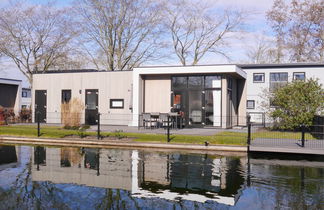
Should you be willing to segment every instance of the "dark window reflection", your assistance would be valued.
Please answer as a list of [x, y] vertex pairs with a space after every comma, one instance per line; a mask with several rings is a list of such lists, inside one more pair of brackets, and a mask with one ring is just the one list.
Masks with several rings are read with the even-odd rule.
[[188, 88], [192, 89], [196, 89], [201, 90], [203, 87], [203, 76], [192, 76], [188, 77]]
[[[241, 163], [239, 158], [210, 158], [210, 156], [177, 154], [171, 154], [164, 158], [168, 160], [166, 164], [158, 163], [152, 163], [153, 158], [149, 159], [145, 158], [144, 167], [143, 182], [141, 183], [141, 187], [154, 193], [157, 193], [164, 190], [169, 190], [181, 194], [186, 194], [191, 193], [203, 195], [210, 198], [214, 198], [213, 192], [226, 197], [232, 197], [238, 194], [245, 180], [243, 176], [240, 172]], [[163, 175], [155, 174], [156, 164], [158, 164], [160, 169], [160, 173], [166, 173]]]
[[46, 148], [44, 147], [37, 146], [36, 148], [35, 146], [34, 155], [34, 164], [41, 165], [46, 165]]
[[187, 77], [180, 77], [176, 76], [178, 77], [172, 77], [172, 85], [173, 89], [183, 89], [187, 88]]
[[205, 88], [221, 88], [221, 76], [206, 76], [205, 79]]
[[0, 146], [0, 165], [3, 164], [13, 163], [17, 162], [17, 159], [16, 150], [15, 146]]
[[99, 153], [98, 149], [87, 148], [83, 150], [85, 151], [84, 167], [86, 168], [93, 169], [97, 170], [99, 167]]

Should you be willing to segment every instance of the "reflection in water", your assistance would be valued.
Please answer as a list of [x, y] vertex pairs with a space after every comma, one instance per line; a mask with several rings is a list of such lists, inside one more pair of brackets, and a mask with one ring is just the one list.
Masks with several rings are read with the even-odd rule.
[[[0, 209], [43, 208], [124, 209], [144, 208], [151, 209], [202, 209], [206, 208], [215, 209], [222, 208], [247, 209], [253, 207], [254, 209], [293, 208], [299, 209], [308, 207], [321, 209], [324, 205], [324, 162], [294, 161], [267, 159], [263, 157], [233, 157], [161, 152], [149, 152], [138, 150], [131, 150], [84, 148], [22, 147], [22, 162], [21, 166], [0, 171]], [[1, 182], [6, 177], [13, 177], [11, 181]]]
[[0, 146], [0, 165], [4, 164], [15, 163], [17, 162], [17, 157], [16, 150], [15, 146]]

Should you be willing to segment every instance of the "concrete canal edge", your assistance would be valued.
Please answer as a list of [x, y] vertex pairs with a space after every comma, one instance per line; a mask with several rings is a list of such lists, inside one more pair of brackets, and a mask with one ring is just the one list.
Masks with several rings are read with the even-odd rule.
[[56, 139], [42, 138], [24, 137], [0, 136], [0, 143], [7, 144], [26, 144], [37, 145], [60, 146], [76, 146], [95, 147], [93, 146], [99, 147], [103, 146], [108, 147], [116, 147], [139, 148], [146, 148], [167, 149], [190, 150], [209, 151], [242, 152], [246, 152], [248, 151], [246, 146], [219, 145], [209, 145], [209, 146], [190, 144], [182, 144], [160, 143], [134, 142], [129, 141], [117, 140], [94, 140], [86, 139], [88, 140], [76, 139]]

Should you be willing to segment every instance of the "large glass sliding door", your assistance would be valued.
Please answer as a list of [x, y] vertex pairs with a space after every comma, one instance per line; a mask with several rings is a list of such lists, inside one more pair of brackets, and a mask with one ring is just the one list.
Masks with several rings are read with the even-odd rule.
[[199, 127], [204, 125], [215, 126], [221, 126], [221, 76], [176, 76], [172, 78], [172, 89], [173, 93], [172, 102], [173, 110], [176, 111], [181, 112], [184, 117], [185, 125], [192, 127]]

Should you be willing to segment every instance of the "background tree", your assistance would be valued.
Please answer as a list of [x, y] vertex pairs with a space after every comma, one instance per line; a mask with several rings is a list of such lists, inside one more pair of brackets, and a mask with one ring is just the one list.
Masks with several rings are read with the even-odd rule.
[[250, 63], [259, 64], [276, 63], [278, 62], [277, 58], [278, 54], [277, 47], [276, 49], [275, 44], [273, 40], [269, 39], [268, 38], [265, 34], [261, 34], [253, 37], [255, 41], [249, 45], [246, 46], [246, 50], [247, 62]]
[[324, 8], [323, 10], [324, 0], [292, 0], [288, 3], [284, 0], [275, 0], [273, 6], [269, 12], [268, 10], [267, 17], [269, 22], [275, 33], [277, 42], [277, 61], [282, 63], [284, 54], [288, 54], [288, 62], [324, 62]]
[[156, 58], [158, 49], [160, 45], [160, 32], [159, 24], [161, 16], [157, 1], [145, 0], [82, 0], [76, 2], [77, 5], [76, 12], [79, 16], [79, 25], [83, 32], [81, 38], [83, 48], [94, 65], [98, 68], [104, 68], [107, 70], [124, 70], [131, 69], [145, 62]]
[[269, 108], [270, 115], [274, 120], [276, 122], [276, 126], [281, 129], [294, 129], [298, 127], [303, 124], [307, 126], [312, 125], [313, 121], [315, 115], [323, 113], [324, 109], [324, 91], [322, 87], [318, 82], [318, 80], [310, 79], [306, 81], [294, 81], [283, 87], [276, 89], [272, 94], [272, 102], [275, 108]]
[[65, 59], [70, 51], [69, 44], [76, 33], [72, 29], [70, 19], [66, 14], [66, 10], [58, 9], [49, 4], [41, 5], [27, 5], [20, 1], [15, 4], [11, 4], [7, 7], [0, 10], [0, 53], [9, 58], [15, 63], [18, 68], [28, 79], [31, 85], [32, 84], [33, 72], [39, 72], [46, 71], [57, 63], [61, 58], [61, 61]]
[[236, 32], [243, 28], [241, 27], [244, 22], [246, 15], [244, 12], [220, 8], [217, 8], [211, 5], [208, 5], [201, 1], [196, 1], [177, 0], [173, 1], [165, 1], [165, 8], [166, 14], [164, 20], [166, 28], [172, 39], [172, 46], [182, 65], [195, 65], [208, 53], [216, 53], [228, 57], [224, 50], [228, 44], [226, 40], [233, 37], [235, 32]]

